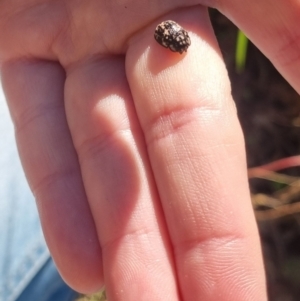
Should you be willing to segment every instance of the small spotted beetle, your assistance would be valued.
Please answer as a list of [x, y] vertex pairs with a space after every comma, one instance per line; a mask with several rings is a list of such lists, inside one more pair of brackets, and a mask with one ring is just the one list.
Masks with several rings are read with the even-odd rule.
[[185, 50], [185, 53], [190, 45], [191, 45], [191, 41], [187, 31], [183, 29], [180, 25], [173, 21], [169, 20], [168, 20], [159, 24], [156, 28], [154, 36], [155, 40], [161, 45], [166, 48], [169, 48], [171, 51], [180, 53], [181, 55]]

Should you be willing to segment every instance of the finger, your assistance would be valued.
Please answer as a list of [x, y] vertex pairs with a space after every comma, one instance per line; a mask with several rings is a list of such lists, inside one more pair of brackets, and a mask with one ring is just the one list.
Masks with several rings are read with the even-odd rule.
[[143, 31], [130, 42], [127, 58], [127, 74], [138, 116], [144, 132], [151, 164], [157, 184], [174, 250], [177, 271], [183, 300], [256, 300], [266, 300], [264, 282], [264, 275], [258, 236], [248, 190], [243, 138], [231, 96], [227, 73], [210, 26], [207, 11], [200, 6], [164, 16], [165, 20], [176, 20], [189, 31], [191, 36], [191, 45], [185, 55], [173, 53], [157, 44], [153, 37], [156, 24]]
[[299, 27], [300, 9], [300, 2], [296, 0], [280, 0], [276, 1], [268, 0], [243, 1], [237, 0], [218, 0], [216, 6], [219, 10], [236, 24], [257, 46], [272, 62], [274, 65], [298, 92], [300, 92], [300, 31]]
[[101, 244], [103, 255], [105, 284], [109, 300], [178, 300], [177, 292], [171, 257], [161, 211], [157, 203], [157, 197], [147, 160], [143, 137], [137, 121], [124, 70], [124, 58], [112, 58], [94, 61], [72, 67], [68, 72], [66, 87], [66, 97], [67, 115], [74, 143], [78, 153], [85, 186]]
[[102, 285], [102, 265], [101, 251], [92, 217], [86, 198], [76, 153], [73, 146], [66, 120], [63, 101], [65, 74], [61, 67], [57, 63], [42, 61], [21, 61], [3, 64], [2, 75], [3, 84], [16, 130], [16, 137], [20, 155], [30, 186], [35, 196], [46, 240], [52, 255], [63, 277], [71, 286], [79, 291], [88, 293], [99, 289]]

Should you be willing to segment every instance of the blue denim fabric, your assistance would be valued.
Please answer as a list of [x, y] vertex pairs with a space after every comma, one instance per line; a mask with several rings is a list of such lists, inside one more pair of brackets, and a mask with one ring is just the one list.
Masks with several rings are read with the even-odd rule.
[[59, 275], [52, 260], [50, 258], [43, 267], [33, 279], [25, 289], [17, 300], [18, 301], [74, 301], [78, 295], [77, 293], [68, 288]]
[[[69, 300], [65, 294], [59, 295], [63, 288], [70, 293], [70, 289], [63, 283], [56, 270], [50, 258], [50, 255], [44, 240], [39, 221], [34, 199], [29, 189], [20, 163], [14, 138], [14, 130], [10, 118], [1, 87], [0, 88], [0, 301], [15, 301], [19, 296], [21, 301], [62, 301]], [[47, 287], [47, 282], [55, 283], [55, 278], [60, 285], [48, 285], [47, 299], [45, 294], [45, 287]], [[44, 291], [38, 289], [31, 285], [34, 280]], [[21, 297], [26, 293], [27, 299]], [[48, 291], [52, 289], [52, 293]], [[56, 290], [58, 294], [55, 295]]]

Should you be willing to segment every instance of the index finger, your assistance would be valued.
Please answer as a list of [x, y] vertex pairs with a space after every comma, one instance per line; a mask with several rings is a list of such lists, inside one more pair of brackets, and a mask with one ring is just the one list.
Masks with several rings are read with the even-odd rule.
[[275, 1], [269, 0], [242, 1], [238, 0], [218, 0], [215, 7], [234, 22], [256, 45], [271, 61], [274, 65], [296, 90], [300, 93], [300, 35], [299, 23], [300, 13], [300, 2], [296, 0], [279, 0]]
[[148, 151], [172, 242], [180, 289], [184, 300], [220, 300], [220, 295], [223, 301], [231, 300], [266, 300], [263, 267], [257, 231], [250, 200], [247, 181], [243, 138], [231, 96], [227, 73], [214, 38], [207, 12], [203, 7], [194, 7], [164, 16], [164, 20], [174, 20], [189, 31], [192, 43], [186, 55], [171, 52], [157, 44], [153, 38], [154, 24], [136, 37], [130, 45], [127, 57], [127, 74], [139, 119], [145, 135]]

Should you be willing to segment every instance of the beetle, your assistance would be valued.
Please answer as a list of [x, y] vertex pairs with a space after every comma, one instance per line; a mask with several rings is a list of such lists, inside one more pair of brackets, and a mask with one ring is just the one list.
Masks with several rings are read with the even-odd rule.
[[164, 21], [157, 26], [155, 30], [154, 37], [157, 42], [162, 46], [166, 48], [168, 48], [173, 52], [177, 52], [181, 54], [184, 52], [187, 52], [188, 47], [191, 45], [191, 41], [187, 31], [182, 28], [179, 24], [174, 21], [170, 20], [166, 20], [168, 21]]

